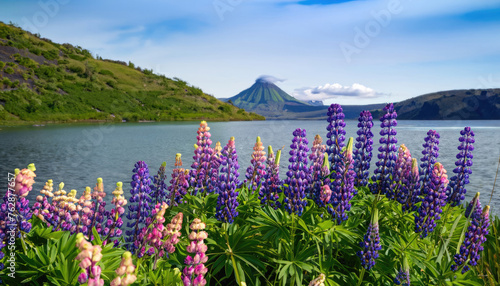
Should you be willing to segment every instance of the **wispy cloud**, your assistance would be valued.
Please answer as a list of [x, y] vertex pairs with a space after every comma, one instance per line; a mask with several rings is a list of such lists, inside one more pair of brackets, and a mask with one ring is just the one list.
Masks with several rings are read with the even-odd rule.
[[294, 90], [294, 97], [295, 97], [301, 100], [319, 100], [323, 101], [331, 99], [335, 99], [341, 97], [371, 98], [379, 97], [386, 94], [377, 92], [373, 89], [357, 83], [355, 83], [349, 86], [344, 86], [338, 83], [328, 84], [320, 86], [314, 87], [307, 87]]
[[256, 80], [256, 82], [267, 82], [271, 83], [282, 82], [286, 80], [284, 79], [278, 78], [274, 76], [268, 75], [260, 75]]

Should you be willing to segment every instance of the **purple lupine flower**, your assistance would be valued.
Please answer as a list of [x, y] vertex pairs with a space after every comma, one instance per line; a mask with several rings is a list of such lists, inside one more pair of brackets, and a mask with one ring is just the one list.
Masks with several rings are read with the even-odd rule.
[[[326, 145], [322, 145], [322, 139], [320, 135], [316, 135], [311, 148], [311, 152], [309, 156], [309, 160], [311, 163], [310, 169], [311, 179], [311, 186], [310, 188], [312, 193], [312, 197], [318, 204], [318, 201], [321, 202], [320, 195], [322, 186], [325, 179], [322, 172], [323, 165], [325, 158]], [[326, 159], [328, 162], [328, 157]]]
[[424, 188], [425, 197], [422, 202], [422, 203], [415, 214], [415, 232], [417, 233], [421, 232], [421, 237], [425, 238], [429, 233], [433, 231], [436, 225], [436, 221], [440, 219], [440, 215], [442, 211], [442, 207], [446, 205], [446, 196], [445, 192], [448, 181], [446, 171], [441, 163], [435, 163], [429, 178], [429, 182]]
[[454, 256], [454, 260], [455, 264], [451, 266], [451, 271], [457, 271], [460, 266], [463, 264], [462, 275], [470, 269], [468, 265], [464, 265], [468, 258], [469, 260], [468, 264], [471, 266], [476, 266], [478, 261], [480, 258], [480, 252], [484, 250], [482, 244], [486, 242], [486, 235], [488, 235], [489, 217], [490, 206], [486, 206], [482, 212], [479, 200], [477, 200], [476, 207], [473, 209], [471, 217], [471, 224], [465, 234], [465, 238], [460, 248], [460, 252]]
[[[329, 177], [330, 172], [330, 168], [328, 158], [328, 154], [325, 152], [323, 155], [322, 165], [317, 180], [313, 181], [314, 185], [314, 189], [312, 189], [313, 194], [313, 198], [316, 203], [319, 207], [325, 207], [330, 201], [331, 196], [332, 192], [330, 186], [331, 181]], [[328, 185], [328, 189], [323, 188]], [[328, 200], [324, 199], [328, 196]], [[328, 195], [325, 195], [325, 191]]]
[[76, 246], [80, 251], [75, 259], [80, 261], [79, 266], [82, 270], [82, 272], [78, 278], [78, 282], [81, 284], [87, 283], [87, 285], [100, 286], [104, 286], [104, 281], [101, 277], [101, 267], [97, 264], [101, 260], [103, 256], [101, 252], [102, 250], [101, 245], [93, 245], [85, 239], [83, 233], [78, 233], [76, 240]]
[[293, 133], [294, 137], [290, 146], [291, 149], [289, 153], [290, 155], [287, 176], [284, 183], [289, 186], [284, 188], [285, 197], [283, 201], [285, 208], [290, 214], [295, 212], [299, 217], [302, 213], [305, 206], [307, 205], [306, 194], [310, 181], [309, 169], [307, 165], [307, 153], [309, 150], [308, 146], [308, 141], [306, 137], [306, 130], [298, 128]]
[[341, 175], [342, 184], [339, 192], [333, 190], [331, 195], [330, 202], [333, 206], [328, 206], [327, 210], [335, 221], [339, 225], [344, 221], [348, 219], [347, 211], [350, 211], [351, 205], [350, 200], [352, 199], [354, 192], [354, 181], [356, 174], [354, 171], [354, 163], [352, 147], [353, 147], [353, 138], [351, 137], [348, 142], [347, 146], [343, 154], [344, 162], [343, 166], [337, 169]]
[[189, 187], [188, 178], [188, 171], [182, 168], [182, 163], [181, 154], [177, 152], [175, 160], [174, 168], [171, 176], [170, 185], [167, 189], [168, 191], [168, 195], [169, 199], [167, 200], [167, 204], [171, 205], [176, 206], [184, 202], [183, 199], [186, 194]]
[[236, 210], [239, 204], [236, 199], [239, 193], [235, 190], [239, 184], [238, 175], [239, 177], [238, 168], [239, 170], [238, 157], [236, 151], [234, 137], [231, 137], [227, 144], [222, 151], [222, 160], [221, 165], [222, 165], [219, 176], [219, 185], [217, 191], [219, 195], [217, 200], [216, 215], [218, 221], [233, 223], [234, 219], [239, 214]]
[[132, 177], [131, 185], [132, 189], [130, 191], [132, 196], [130, 196], [127, 217], [130, 222], [127, 223], [127, 227], [131, 229], [126, 231], [127, 237], [126, 236], [127, 249], [132, 252], [138, 250], [140, 241], [139, 239], [139, 235], [144, 227], [147, 227], [146, 223], [146, 219], [149, 218], [151, 207], [151, 191], [150, 187], [151, 183], [148, 166], [145, 162], [140, 161], [135, 164], [133, 171], [135, 173]]
[[152, 192], [152, 200], [153, 204], [161, 203], [162, 202], [166, 200], [166, 194], [167, 186], [165, 181], [167, 176], [166, 175], [166, 162], [163, 162], [160, 167], [157, 174], [153, 178], [153, 183], [150, 187]]
[[98, 178], [96, 185], [92, 194], [92, 197], [94, 200], [92, 204], [94, 217], [91, 219], [91, 223], [89, 227], [89, 232], [88, 236], [91, 240], [93, 239], [92, 228], [95, 227], [98, 233], [103, 237], [108, 235], [109, 229], [105, 227], [105, 218], [109, 217], [109, 212], [105, 209], [106, 203], [104, 200], [106, 194], [104, 191], [103, 182], [102, 178]]
[[221, 164], [221, 152], [222, 150], [221, 143], [218, 141], [213, 151], [210, 162], [209, 179], [207, 185], [207, 191], [208, 193], [212, 193], [216, 191], [218, 183], [217, 183], [219, 175], [219, 168]]
[[[125, 211], [124, 206], [129, 202], [123, 197], [123, 193], [124, 193], [122, 188], [123, 184], [122, 182], [117, 182], [115, 190], [112, 193], [114, 196], [111, 202], [115, 206], [109, 213], [108, 218], [106, 222], [106, 226], [109, 230], [108, 236], [104, 240], [107, 244], [113, 238], [117, 238], [121, 237], [122, 233], [121, 228], [123, 224], [123, 220], [122, 217]], [[118, 242], [116, 239], [115, 246], [117, 246]]]
[[194, 187], [193, 195], [197, 195], [198, 191], [204, 192], [207, 185], [210, 170], [210, 162], [212, 155], [214, 151], [210, 146], [212, 142], [210, 138], [211, 136], [210, 131], [209, 133], [210, 128], [208, 126], [206, 121], [201, 121], [200, 126], [197, 132], [197, 144], [195, 144], [195, 149], [193, 159], [195, 160], [191, 166], [189, 182], [191, 187]]
[[393, 182], [391, 186], [391, 192], [394, 192], [396, 200], [400, 202], [405, 202], [407, 193], [404, 189], [405, 189], [406, 185], [409, 181], [409, 176], [411, 172], [412, 164], [412, 159], [411, 154], [408, 148], [403, 144], [398, 148], [398, 155], [393, 173]]
[[372, 157], [373, 143], [373, 134], [371, 130], [373, 126], [373, 119], [370, 111], [365, 110], [361, 112], [358, 121], [359, 121], [356, 141], [354, 153], [354, 170], [356, 174], [355, 185], [357, 187], [366, 186], [368, 182], [370, 163]]
[[265, 175], [266, 171], [266, 167], [265, 162], [266, 162], [266, 158], [263, 145], [260, 137], [257, 137], [255, 145], [253, 148], [254, 151], [251, 156], [251, 165], [247, 168], [246, 173], [246, 177], [248, 184], [249, 188], [251, 188], [252, 192], [256, 191], [261, 183], [261, 182]]
[[465, 214], [464, 214], [466, 218], [470, 218], [469, 217], [472, 212], [472, 210], [478, 207], [479, 208], [481, 208], [479, 200], [480, 193], [478, 191], [471, 201], [467, 206], [466, 211], [465, 209]]
[[438, 132], [434, 130], [429, 130], [425, 139], [425, 143], [423, 145], [424, 149], [422, 152], [423, 156], [421, 159], [422, 162], [420, 166], [422, 169], [421, 178], [422, 190], [422, 194], [426, 196], [426, 192], [429, 188], [425, 187], [430, 183], [430, 177], [437, 159], [439, 155], [438, 150], [439, 152], [439, 140], [440, 136]]
[[405, 270], [401, 268], [398, 273], [394, 280], [394, 283], [398, 285], [406, 286], [410, 286], [410, 277], [409, 270]]
[[344, 130], [345, 124], [344, 120], [345, 116], [341, 105], [337, 104], [332, 104], [328, 109], [327, 116], [328, 114], [327, 138], [327, 147], [326, 151], [330, 157], [331, 169], [330, 178], [334, 180], [331, 183], [331, 188], [333, 193], [340, 193], [340, 189], [342, 184], [342, 171], [344, 163], [343, 158], [342, 149], [344, 145], [346, 131]]
[[474, 137], [474, 133], [470, 127], [466, 127], [459, 133], [462, 135], [459, 139], [460, 144], [458, 147], [459, 152], [456, 157], [458, 159], [455, 164], [457, 167], [452, 171], [457, 175], [451, 177], [449, 186], [448, 186], [446, 191], [447, 199], [451, 206], [456, 206], [460, 204], [462, 200], [464, 200], [466, 192], [465, 185], [469, 183], [469, 176], [472, 172], [471, 167], [473, 164], [472, 160], [473, 158], [472, 151], [474, 150], [473, 143], [475, 143]]
[[416, 210], [416, 204], [421, 201], [420, 196], [420, 182], [419, 173], [418, 162], [416, 158], [411, 158], [411, 169], [406, 171], [402, 176], [403, 185], [400, 191], [398, 192], [397, 197], [398, 202], [402, 204], [402, 208], [403, 212], [408, 212]]
[[397, 132], [394, 127], [397, 126], [397, 114], [392, 103], [385, 105], [384, 110], [386, 113], [380, 118], [381, 124], [381, 129], [380, 133], [381, 137], [379, 141], [381, 145], [378, 149], [379, 152], [378, 157], [379, 161], [375, 163], [377, 167], [372, 178], [373, 183], [368, 184], [372, 194], [385, 194], [388, 199], [394, 199], [394, 194], [390, 189], [392, 181], [393, 170], [395, 166], [397, 146], [396, 147], [397, 140], [396, 138]]
[[281, 189], [282, 181], [279, 177], [279, 168], [280, 164], [281, 150], [278, 150], [276, 157], [271, 146], [269, 146], [268, 151], [267, 166], [266, 171], [259, 193], [259, 200], [261, 201], [261, 205], [268, 205], [276, 209], [281, 206], [280, 202], [278, 201], [279, 195], [282, 191]]
[[362, 250], [356, 253], [361, 260], [361, 264], [365, 269], [370, 270], [374, 266], [379, 255], [378, 252], [381, 248], [379, 233], [378, 215], [378, 211], [375, 207], [371, 221], [368, 227], [367, 232], [364, 237], [364, 241], [361, 242], [360, 245], [362, 248]]

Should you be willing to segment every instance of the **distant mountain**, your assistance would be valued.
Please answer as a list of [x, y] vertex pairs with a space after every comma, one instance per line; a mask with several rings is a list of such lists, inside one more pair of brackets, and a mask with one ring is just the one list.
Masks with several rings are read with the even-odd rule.
[[56, 122], [96, 120], [103, 121], [143, 121], [198, 120], [202, 119], [213, 120], [263, 120], [262, 116], [250, 113], [215, 98], [177, 78], [171, 79], [161, 75], [154, 74], [152, 70], [140, 68], [129, 62], [106, 60], [92, 54], [84, 48], [67, 44], [59, 44], [11, 25], [0, 22], [0, 125], [36, 122]]
[[314, 106], [324, 106], [324, 105], [323, 101], [311, 100], [305, 102], [308, 104]]
[[[399, 102], [394, 104], [398, 115], [398, 119], [415, 120], [472, 120], [476, 119], [485, 120], [500, 119], [500, 89], [472, 89], [468, 90], [458, 90], [442, 91], [423, 95]], [[383, 111], [377, 110], [373, 112], [374, 118], [379, 117]]]
[[[324, 119], [328, 110], [328, 106], [323, 105], [321, 101], [315, 101], [306, 103], [296, 99], [285, 92], [273, 83], [259, 78], [251, 87], [230, 98], [222, 100], [232, 103], [238, 107], [264, 116], [268, 119], [276, 119], [280, 120], [289, 119]], [[363, 105], [359, 106], [353, 105], [348, 105], [342, 106], [347, 119], [353, 119], [358, 118], [359, 114], [362, 110], [370, 110], [383, 108], [384, 104], [374, 104], [370, 105]]]

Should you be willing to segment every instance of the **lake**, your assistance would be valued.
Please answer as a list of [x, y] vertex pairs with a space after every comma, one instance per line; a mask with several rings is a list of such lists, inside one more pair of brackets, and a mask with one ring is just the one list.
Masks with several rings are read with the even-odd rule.
[[[36, 182], [29, 198], [33, 200], [48, 179], [54, 179], [54, 189], [62, 180], [65, 184], [65, 190], [77, 189], [79, 198], [86, 186], [95, 186], [96, 178], [103, 177], [108, 202], [117, 181], [123, 181], [125, 194], [129, 194], [132, 172], [135, 162], [141, 160], [146, 162], [150, 169], [150, 175], [154, 175], [163, 161], [167, 161], [168, 179], [173, 168], [175, 153], [182, 153], [184, 168], [190, 168], [199, 122], [177, 122], [173, 123], [147, 123], [52, 125], [40, 127], [0, 127], [0, 170], [3, 195], [7, 187], [7, 174], [17, 168], [24, 168], [30, 163], [35, 163], [37, 170]], [[481, 202], [485, 206], [489, 201], [500, 153], [500, 121], [398, 121], [397, 132], [398, 144], [404, 143], [409, 149], [413, 157], [420, 159], [424, 139], [429, 129], [437, 130], [441, 135], [439, 160], [447, 170], [449, 177], [453, 176], [454, 163], [456, 159], [459, 133], [465, 126], [471, 126], [476, 136], [472, 173], [467, 190], [467, 201], [477, 192], [481, 192]], [[256, 136], [260, 136], [265, 146], [272, 145], [274, 150], [284, 147], [281, 163], [281, 175], [284, 176], [288, 165], [288, 152], [293, 130], [297, 128], [305, 128], [311, 146], [315, 134], [320, 134], [325, 140], [327, 121], [322, 121], [269, 121], [247, 122], [208, 122], [214, 143], [220, 141], [223, 147], [231, 136], [235, 137], [240, 166], [240, 180], [244, 179], [245, 171], [248, 166]], [[500, 216], [500, 178], [491, 205], [492, 212]], [[357, 121], [346, 120], [346, 137], [356, 137]], [[374, 170], [380, 128], [377, 120], [373, 129], [375, 146], [374, 157], [371, 164]]]

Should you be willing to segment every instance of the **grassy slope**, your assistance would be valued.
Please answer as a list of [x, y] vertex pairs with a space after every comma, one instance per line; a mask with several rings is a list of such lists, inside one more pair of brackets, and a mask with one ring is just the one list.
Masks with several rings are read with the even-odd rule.
[[28, 122], [62, 122], [86, 120], [107, 120], [120, 121], [124, 119], [129, 121], [148, 120], [162, 121], [167, 120], [195, 120], [199, 119], [222, 120], [263, 120], [262, 116], [239, 109], [228, 103], [224, 103], [179, 79], [172, 79], [153, 74], [151, 70], [136, 68], [131, 63], [127, 64], [123, 62], [95, 59], [88, 50], [68, 44], [61, 45], [6, 24], [0, 22], [0, 123], [6, 124]]

